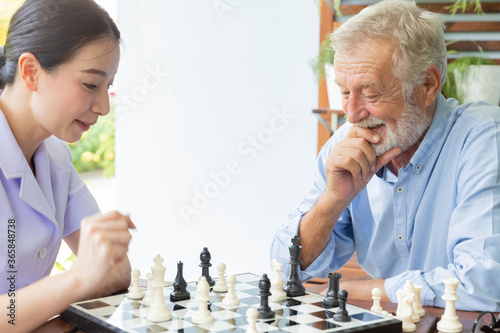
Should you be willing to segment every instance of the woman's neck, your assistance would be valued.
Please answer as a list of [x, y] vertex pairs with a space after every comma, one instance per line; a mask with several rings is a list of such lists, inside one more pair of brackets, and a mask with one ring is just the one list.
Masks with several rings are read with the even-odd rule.
[[0, 96], [0, 108], [4, 114], [11, 130], [28, 164], [33, 169], [32, 159], [36, 150], [41, 143], [47, 136], [41, 135], [42, 131], [37, 127], [36, 122], [30, 107], [31, 94], [28, 93], [20, 89], [16, 89], [16, 82], [14, 85], [5, 88]]

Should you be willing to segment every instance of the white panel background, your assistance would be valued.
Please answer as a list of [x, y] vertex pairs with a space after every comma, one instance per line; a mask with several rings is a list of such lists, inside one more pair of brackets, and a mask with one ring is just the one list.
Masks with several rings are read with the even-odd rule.
[[[319, 11], [315, 1], [259, 0], [192, 0], [188, 1], [160, 0], [119, 0], [117, 11], [124, 42], [122, 61], [117, 79], [116, 166], [119, 210], [130, 212], [137, 227], [129, 253], [133, 267], [145, 272], [153, 265], [152, 257], [158, 252], [164, 257], [167, 268], [166, 279], [173, 280], [176, 272], [175, 262], [183, 260], [186, 281], [197, 279], [201, 273], [199, 256], [203, 247], [208, 247], [212, 255], [211, 275], [216, 276], [215, 266], [222, 261], [227, 265], [229, 274], [247, 272], [270, 273], [268, 253], [272, 237], [278, 226], [287, 220], [288, 211], [295, 208], [309, 186], [316, 152], [317, 122], [310, 111], [317, 105], [317, 86], [309, 64], [317, 52], [319, 41]], [[230, 176], [218, 186], [212, 176], [225, 170], [229, 164], [237, 167], [236, 174]], [[213, 194], [207, 202], [198, 201], [195, 192], [210, 188]], [[181, 208], [189, 206], [198, 211], [189, 218], [182, 217]], [[276, 114], [286, 114], [291, 118], [284, 122]]]

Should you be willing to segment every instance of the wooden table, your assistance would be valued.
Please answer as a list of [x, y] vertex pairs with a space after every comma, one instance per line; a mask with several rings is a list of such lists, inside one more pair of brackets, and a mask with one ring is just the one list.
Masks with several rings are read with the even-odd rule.
[[[426, 314], [417, 325], [416, 333], [437, 333], [436, 324], [445, 310], [443, 308], [431, 307], [424, 307]], [[54, 317], [45, 324], [32, 332], [41, 333], [85, 333], [62, 320], [58, 317]], [[462, 333], [470, 333], [475, 319], [481, 312], [461, 311], [457, 309], [457, 313], [464, 328]], [[316, 282], [306, 283], [304, 285], [308, 291], [324, 295], [328, 285], [324, 280], [316, 280]], [[370, 309], [372, 305], [372, 301], [360, 300], [349, 300], [349, 303], [366, 309]], [[395, 313], [397, 308], [397, 303], [381, 303], [384, 310]]]

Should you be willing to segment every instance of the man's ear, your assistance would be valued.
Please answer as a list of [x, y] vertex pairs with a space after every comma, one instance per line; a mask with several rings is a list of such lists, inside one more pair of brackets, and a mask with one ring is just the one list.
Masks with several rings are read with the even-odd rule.
[[437, 97], [437, 96], [441, 90], [441, 73], [436, 65], [431, 65], [426, 71], [426, 77], [424, 82], [422, 86], [425, 99], [425, 106], [429, 106], [433, 104]]
[[38, 81], [41, 69], [40, 65], [37, 58], [31, 53], [24, 53], [19, 57], [18, 64], [18, 70], [20, 78], [27, 89], [31, 91], [37, 91]]

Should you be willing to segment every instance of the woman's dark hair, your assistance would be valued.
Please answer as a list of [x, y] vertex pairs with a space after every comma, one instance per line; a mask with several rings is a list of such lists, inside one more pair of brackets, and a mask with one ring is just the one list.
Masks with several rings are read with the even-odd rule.
[[20, 8], [16, 11], [11, 20], [5, 45], [0, 48], [0, 89], [13, 83], [16, 76], [19, 57], [24, 53], [31, 53], [36, 56], [40, 64], [45, 71], [49, 72], [55, 69], [60, 65], [70, 60], [82, 46], [104, 37], [115, 38], [119, 43], [121, 39], [119, 30], [107, 12], [92, 0], [26, 0]]

